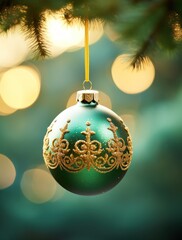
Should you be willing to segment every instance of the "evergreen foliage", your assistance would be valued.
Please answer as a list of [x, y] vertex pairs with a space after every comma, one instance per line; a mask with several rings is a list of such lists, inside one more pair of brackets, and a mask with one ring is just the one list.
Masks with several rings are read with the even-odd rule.
[[0, 27], [1, 31], [7, 31], [16, 25], [20, 25], [29, 38], [32, 40], [32, 47], [38, 55], [44, 57], [49, 54], [48, 44], [46, 43], [44, 38], [45, 24], [45, 12], [55, 12], [64, 11], [64, 16], [68, 23], [72, 23], [75, 19], [79, 19], [83, 22], [86, 17], [91, 21], [99, 19], [111, 24], [113, 28], [117, 31], [120, 37], [118, 41], [131, 49], [133, 56], [132, 63], [133, 67], [138, 67], [143, 60], [144, 62], [146, 56], [150, 55], [158, 49], [165, 51], [173, 51], [181, 49], [182, 41], [182, 4], [181, 0], [121, 0], [99, 0], [95, 1], [91, 0], [38, 0], [0, 0]]

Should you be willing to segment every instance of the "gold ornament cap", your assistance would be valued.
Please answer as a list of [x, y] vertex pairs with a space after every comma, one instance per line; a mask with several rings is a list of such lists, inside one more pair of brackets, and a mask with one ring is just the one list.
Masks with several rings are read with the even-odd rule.
[[77, 96], [76, 98], [77, 102], [88, 103], [95, 102], [93, 103], [98, 103], [99, 101], [99, 92], [95, 90], [82, 90], [77, 92]]

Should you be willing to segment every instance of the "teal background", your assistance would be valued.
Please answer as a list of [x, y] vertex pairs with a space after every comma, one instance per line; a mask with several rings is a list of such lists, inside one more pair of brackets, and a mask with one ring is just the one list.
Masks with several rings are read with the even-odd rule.
[[134, 118], [134, 125], [130, 126], [126, 123], [130, 128], [133, 141], [134, 151], [132, 164], [125, 177], [113, 190], [97, 196], [89, 197], [79, 196], [65, 191], [61, 199], [43, 204], [34, 204], [27, 200], [21, 192], [20, 183], [23, 174], [26, 170], [34, 168], [43, 163], [42, 152], [42, 142], [48, 125], [59, 113], [65, 109], [67, 101], [71, 93], [80, 90], [84, 76], [83, 63], [83, 49], [73, 53], [66, 53], [56, 59], [34, 62], [40, 71], [42, 78], [42, 87], [40, 96], [36, 103], [29, 108], [19, 111], [12, 115], [5, 117], [0, 116], [0, 152], [8, 156], [13, 162], [16, 168], [17, 174], [16, 180], [12, 186], [0, 191], [0, 240], [22, 240], [26, 239], [43, 240], [55, 239], [76, 240], [144, 239], [176, 239], [177, 234], [179, 240], [182, 235], [182, 179], [181, 175], [182, 163], [182, 76], [181, 66], [182, 58], [181, 52], [173, 56], [160, 54], [153, 59], [156, 70], [156, 76], [153, 85], [145, 92], [134, 95], [128, 95], [119, 91], [112, 81], [110, 70], [114, 59], [125, 50], [103, 37], [101, 41], [91, 47], [91, 79], [93, 83], [94, 89], [101, 90], [108, 94], [112, 100], [113, 110], [118, 114], [132, 114]]

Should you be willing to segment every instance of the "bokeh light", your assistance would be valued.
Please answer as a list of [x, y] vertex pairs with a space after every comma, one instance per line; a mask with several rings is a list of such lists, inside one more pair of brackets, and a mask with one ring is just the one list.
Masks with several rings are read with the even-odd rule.
[[135, 135], [136, 123], [136, 119], [135, 115], [130, 113], [125, 113], [127, 114], [122, 114], [121, 117], [124, 122], [129, 129], [130, 134], [133, 136]]
[[[51, 197], [51, 202], [55, 202], [58, 201], [63, 198], [65, 193], [65, 189], [59, 185], [56, 181], [54, 181], [56, 185], [56, 189], [54, 194], [52, 198]], [[45, 171], [48, 172], [51, 177], [52, 177], [50, 174], [50, 173], [47, 167], [46, 168], [46, 164], [42, 164], [38, 166], [37, 165], [37, 169], [40, 169]]]
[[28, 42], [25, 38], [25, 36], [21, 31], [19, 27], [14, 27], [16, 28], [11, 29], [6, 33], [1, 33], [0, 36], [0, 67], [4, 68], [12, 67], [19, 64], [25, 60], [30, 50], [28, 46]]
[[139, 93], [146, 90], [146, 89], [150, 87], [154, 79], [155, 75], [155, 69], [153, 64], [149, 58], [141, 64], [141, 66], [138, 70], [137, 68], [133, 69], [133, 67], [129, 64], [131, 64], [131, 60], [130, 55], [124, 54], [119, 56], [115, 59], [115, 60], [112, 66], [112, 77], [114, 82], [119, 89], [126, 93], [130, 94], [134, 94]]
[[99, 91], [99, 103], [104, 106], [105, 106], [110, 109], [112, 109], [112, 103], [110, 97], [105, 93], [101, 91]]
[[53, 197], [56, 191], [56, 183], [55, 181], [50, 174], [46, 171], [45, 170], [36, 168], [37, 169], [32, 169], [25, 171], [21, 180], [21, 189], [24, 196], [30, 201], [34, 203], [40, 204], [43, 203], [50, 201]]
[[68, 108], [76, 104], [76, 100], [77, 92], [73, 92], [75, 93], [72, 93], [67, 102], [66, 108]]
[[[59, 55], [65, 51], [74, 51], [79, 49], [83, 47], [84, 45], [84, 25], [78, 20], [74, 20], [74, 22], [69, 24], [64, 19], [64, 15], [63, 17], [61, 13], [51, 14], [47, 13], [46, 16], [46, 28], [45, 37], [47, 40], [50, 53], [51, 57], [55, 57]], [[103, 24], [99, 21], [95, 21], [90, 24], [89, 29], [89, 44], [93, 44], [99, 40], [102, 37], [103, 33]]]
[[17, 109], [12, 108], [7, 105], [0, 96], [0, 115], [2, 116], [6, 116], [11, 114], [15, 112]]
[[[97, 20], [98, 21], [93, 21], [89, 23], [89, 45], [91, 45], [95, 43], [100, 40], [100, 39], [102, 36], [104, 32], [103, 28], [103, 24], [102, 22]], [[80, 47], [84, 47], [84, 35], [82, 35], [82, 39], [80, 43], [77, 45]], [[82, 30], [84, 33], [84, 26], [82, 25], [83, 30]]]
[[16, 171], [14, 165], [10, 159], [6, 156], [2, 154], [0, 154], [0, 189], [4, 189], [7, 188], [13, 184], [16, 176]]
[[175, 40], [177, 41], [181, 41], [182, 39], [182, 30], [181, 26], [179, 22], [175, 22], [177, 23], [173, 24], [173, 35]]
[[47, 14], [46, 19], [46, 29], [45, 37], [49, 43], [49, 50], [52, 57], [53, 57], [57, 56], [65, 51], [71, 47], [72, 47], [78, 44], [82, 40], [83, 36], [83, 29], [80, 24], [75, 22], [75, 24], [68, 24], [62, 17], [61, 19], [61, 14]]
[[65, 195], [65, 189], [62, 187], [57, 183], [56, 184], [57, 188], [56, 186], [56, 191], [52, 199], [50, 200], [53, 202], [60, 201], [62, 198], [63, 200], [63, 198]]
[[1, 79], [0, 86], [0, 94], [3, 100], [6, 104], [12, 108], [19, 109], [27, 108], [35, 102], [40, 92], [40, 87], [41, 85], [40, 80], [40, 76], [39, 72], [35, 68], [28, 66], [20, 66], [13, 68], [4, 73]]
[[[99, 102], [100, 104], [109, 108], [112, 109], [112, 103], [110, 97], [105, 93], [101, 91], [99, 91]], [[76, 104], [76, 98], [77, 92], [74, 92], [69, 98], [67, 103], [66, 108], [70, 107]]]
[[120, 34], [118, 33], [114, 30], [112, 25], [107, 23], [104, 27], [104, 31], [107, 36], [111, 41], [115, 41], [119, 39], [120, 38]]

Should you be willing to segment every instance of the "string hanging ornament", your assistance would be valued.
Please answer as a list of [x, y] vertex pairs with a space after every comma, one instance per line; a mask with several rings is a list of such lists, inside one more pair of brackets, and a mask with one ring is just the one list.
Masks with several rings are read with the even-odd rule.
[[76, 99], [77, 103], [73, 106], [68, 108], [59, 114], [52, 122], [48, 128], [44, 138], [43, 147], [43, 155], [45, 163], [55, 180], [64, 188], [71, 192], [82, 195], [96, 195], [107, 191], [111, 189], [121, 181], [128, 169], [130, 165], [132, 157], [132, 141], [128, 129], [121, 118], [111, 110], [99, 104], [99, 92], [95, 90], [92, 90], [92, 83], [89, 77], [89, 22], [87, 18], [85, 21], [85, 79], [83, 82], [83, 90], [78, 91]]

